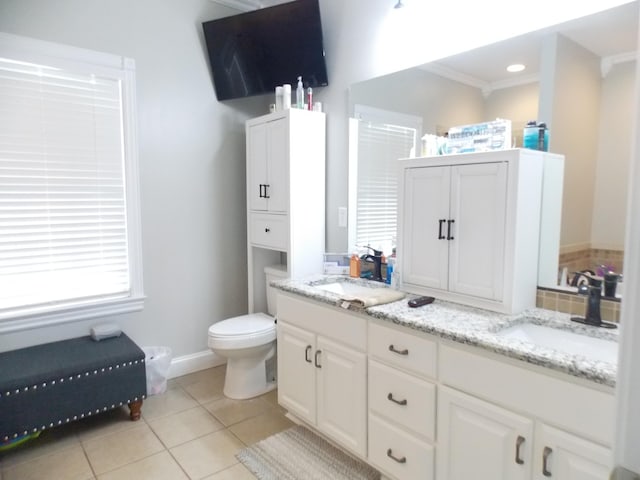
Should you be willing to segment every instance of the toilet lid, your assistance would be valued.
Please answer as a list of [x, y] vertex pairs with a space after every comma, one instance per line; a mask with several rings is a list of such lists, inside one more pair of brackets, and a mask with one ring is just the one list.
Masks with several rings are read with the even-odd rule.
[[258, 335], [272, 331], [275, 331], [275, 327], [274, 318], [264, 313], [256, 313], [235, 317], [218, 322], [209, 327], [209, 336], [222, 337], [226, 338], [251, 335]]

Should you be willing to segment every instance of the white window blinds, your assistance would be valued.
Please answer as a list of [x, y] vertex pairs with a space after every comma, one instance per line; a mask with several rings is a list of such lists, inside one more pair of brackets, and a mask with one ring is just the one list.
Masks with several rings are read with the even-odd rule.
[[[398, 114], [360, 106], [359, 113], [357, 144], [357, 178], [355, 203], [356, 211], [355, 245], [381, 248], [388, 255], [392, 253], [397, 234], [398, 174], [397, 159], [410, 157], [414, 154], [417, 137], [421, 128], [421, 120], [402, 115], [398, 122], [394, 120]], [[410, 121], [414, 126], [406, 126]]]
[[113, 72], [107, 75], [0, 57], [0, 319], [27, 312], [127, 297], [131, 295], [132, 281], [128, 228], [123, 83], [121, 76]]

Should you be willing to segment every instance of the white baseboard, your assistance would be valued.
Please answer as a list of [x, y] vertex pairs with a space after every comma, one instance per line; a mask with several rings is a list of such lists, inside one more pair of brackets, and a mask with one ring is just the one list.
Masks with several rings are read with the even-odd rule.
[[174, 358], [172, 359], [168, 374], [168, 378], [173, 378], [206, 369], [222, 365], [226, 363], [226, 359], [209, 350], [199, 352]]

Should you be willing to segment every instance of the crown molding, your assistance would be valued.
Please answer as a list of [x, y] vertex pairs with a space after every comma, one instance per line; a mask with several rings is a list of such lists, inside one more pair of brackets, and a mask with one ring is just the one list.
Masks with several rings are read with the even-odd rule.
[[257, 0], [209, 0], [213, 3], [215, 3], [232, 8], [242, 11], [249, 11], [259, 9], [265, 6], [261, 1]]
[[601, 60], [601, 74], [604, 79], [610, 72], [614, 65], [627, 62], [634, 61], [636, 60], [637, 51], [633, 51], [620, 54], [604, 57]]

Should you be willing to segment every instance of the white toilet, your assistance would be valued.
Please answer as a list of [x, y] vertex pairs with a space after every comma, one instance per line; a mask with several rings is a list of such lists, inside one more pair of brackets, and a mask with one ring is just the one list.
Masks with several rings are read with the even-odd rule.
[[231, 318], [213, 324], [208, 331], [208, 346], [217, 354], [227, 358], [226, 377], [223, 391], [226, 396], [233, 399], [247, 399], [263, 394], [275, 388], [274, 368], [268, 368], [269, 364], [274, 365], [276, 349], [276, 332], [275, 315], [276, 291], [269, 285], [269, 281], [287, 278], [286, 270], [277, 266], [265, 267], [268, 316], [264, 313], [254, 313]]

